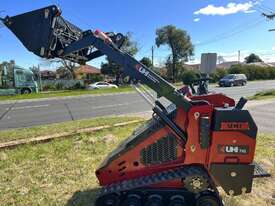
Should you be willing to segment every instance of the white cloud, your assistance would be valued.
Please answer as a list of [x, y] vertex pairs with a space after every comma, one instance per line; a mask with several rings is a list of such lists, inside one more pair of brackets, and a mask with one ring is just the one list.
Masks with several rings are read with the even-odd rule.
[[195, 17], [194, 22], [199, 22], [200, 20], [200, 18], [196, 18]]
[[275, 46], [274, 47], [273, 45], [272, 50], [275, 50]]
[[219, 6], [209, 5], [194, 12], [195, 15], [201, 15], [199, 14], [206, 15], [226, 15], [233, 14], [241, 12], [247, 13], [251, 13], [255, 11], [251, 10], [251, 9], [256, 3], [256, 2], [248, 1], [250, 2], [242, 3], [232, 3], [234, 2], [229, 3], [225, 6]]
[[243, 12], [247, 14], [253, 13], [257, 12], [255, 11], [257, 10], [250, 10]]

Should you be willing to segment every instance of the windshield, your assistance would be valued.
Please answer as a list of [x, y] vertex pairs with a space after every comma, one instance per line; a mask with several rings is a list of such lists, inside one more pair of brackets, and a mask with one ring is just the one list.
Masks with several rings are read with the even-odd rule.
[[228, 75], [223, 78], [225, 79], [234, 79], [234, 75]]

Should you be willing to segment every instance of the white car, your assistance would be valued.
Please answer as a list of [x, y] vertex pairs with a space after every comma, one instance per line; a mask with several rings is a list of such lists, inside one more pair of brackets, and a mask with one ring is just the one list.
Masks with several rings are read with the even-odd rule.
[[112, 84], [105, 82], [98, 82], [88, 85], [88, 89], [96, 89], [111, 88], [118, 88], [118, 86], [114, 84]]

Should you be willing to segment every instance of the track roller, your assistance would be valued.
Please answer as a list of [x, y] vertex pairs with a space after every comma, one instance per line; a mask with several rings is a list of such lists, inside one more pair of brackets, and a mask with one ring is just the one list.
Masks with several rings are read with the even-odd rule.
[[151, 195], [149, 196], [147, 201], [146, 202], [145, 206], [163, 206], [162, 201], [162, 196], [155, 194], [157, 195]]
[[105, 196], [101, 198], [100, 198], [96, 201], [96, 205], [99, 206], [118, 206], [120, 205], [119, 196], [115, 194], [110, 194]]
[[172, 196], [170, 200], [169, 206], [187, 206], [187, 203], [186, 205], [185, 200], [183, 196], [179, 195], [174, 195], [176, 196]]
[[139, 195], [135, 194], [129, 194], [123, 202], [122, 206], [142, 206], [142, 204], [141, 199], [142, 199]]
[[218, 199], [216, 195], [210, 193], [208, 194], [202, 195], [197, 198], [196, 202], [196, 206], [221, 206], [220, 201], [219, 197]]

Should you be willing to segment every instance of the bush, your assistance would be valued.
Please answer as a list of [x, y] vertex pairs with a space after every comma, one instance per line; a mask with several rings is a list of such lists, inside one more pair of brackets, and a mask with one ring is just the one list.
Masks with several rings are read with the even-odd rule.
[[83, 89], [86, 87], [82, 86], [80, 82], [77, 82], [75, 85], [70, 88], [70, 89], [74, 90]]
[[198, 79], [199, 74], [196, 72], [192, 70], [188, 70], [184, 71], [184, 72], [182, 76], [182, 80], [183, 84], [188, 85], [190, 85], [194, 80]]
[[228, 74], [245, 74], [247, 77], [249, 81], [258, 80], [271, 80], [275, 79], [275, 67], [262, 67], [254, 65], [234, 65], [232, 66], [228, 70], [224, 69], [217, 69], [215, 73], [211, 74], [211, 78], [213, 79], [213, 82], [216, 82], [223, 77]]
[[217, 82], [222, 78], [228, 74], [228, 71], [226, 69], [220, 68], [216, 70], [215, 73], [214, 73], [210, 75], [212, 79], [211, 83], [212, 82]]
[[62, 83], [58, 83], [55, 85], [55, 89], [58, 90], [63, 90], [64, 89], [64, 85]]

